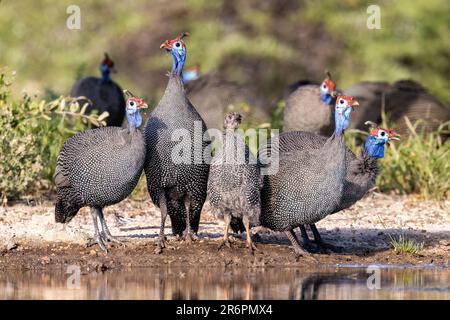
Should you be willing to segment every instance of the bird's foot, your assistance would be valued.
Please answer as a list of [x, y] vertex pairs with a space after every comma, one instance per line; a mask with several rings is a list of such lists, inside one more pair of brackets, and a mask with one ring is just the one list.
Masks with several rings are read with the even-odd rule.
[[192, 232], [190, 230], [186, 230], [184, 233], [183, 237], [185, 242], [189, 245], [191, 245], [195, 239]]
[[156, 242], [156, 247], [154, 251], [157, 254], [161, 254], [164, 248], [166, 248], [166, 242], [167, 240], [165, 236], [160, 236]]
[[253, 255], [255, 251], [259, 251], [259, 250], [256, 245], [252, 242], [247, 242], [247, 245], [246, 246], [249, 250], [252, 255]]
[[108, 252], [107, 247], [107, 245], [103, 237], [99, 234], [95, 234], [94, 237], [87, 242], [86, 247], [90, 247], [94, 245], [98, 244], [101, 249], [106, 253]]
[[231, 248], [231, 243], [230, 239], [226, 238], [228, 239], [222, 239], [218, 246], [217, 250], [219, 251], [220, 250], [225, 246], [229, 248]]
[[191, 233], [192, 239], [195, 241], [199, 240], [200, 238], [197, 233]]
[[295, 257], [297, 262], [301, 259], [305, 259], [315, 263], [318, 263], [318, 261], [312, 254], [307, 251], [303, 249], [298, 247], [299, 248], [294, 247], [295, 255], [296, 253]]
[[110, 242], [118, 243], [119, 244], [125, 246], [125, 240], [119, 240], [118, 237], [113, 236], [108, 232], [102, 232], [101, 235], [101, 237], [105, 243]]

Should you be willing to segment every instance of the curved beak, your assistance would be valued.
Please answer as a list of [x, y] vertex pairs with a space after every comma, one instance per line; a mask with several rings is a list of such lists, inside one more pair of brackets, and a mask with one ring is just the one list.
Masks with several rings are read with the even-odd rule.
[[144, 109], [148, 108], [148, 107], [147, 103], [143, 102], [143, 103], [139, 105], [138, 109]]
[[172, 49], [172, 48], [168, 40], [167, 40], [160, 45], [160, 49], [164, 49], [168, 51]]
[[394, 140], [398, 141], [402, 140], [400, 138], [400, 134], [396, 133], [398, 132], [392, 131], [390, 133], [389, 131], [388, 137], [389, 135], [389, 140]]
[[359, 106], [360, 105], [358, 101], [354, 100], [352, 103], [352, 107]]

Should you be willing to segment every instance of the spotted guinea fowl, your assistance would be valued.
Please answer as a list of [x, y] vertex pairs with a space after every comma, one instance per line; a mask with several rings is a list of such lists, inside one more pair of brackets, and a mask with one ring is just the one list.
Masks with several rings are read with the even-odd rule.
[[377, 123], [382, 122], [382, 110], [388, 115], [389, 121], [395, 123], [398, 133], [403, 136], [407, 136], [412, 134], [406, 117], [412, 125], [418, 121], [416, 130], [419, 132], [422, 130], [429, 132], [435, 131], [441, 124], [450, 120], [450, 107], [440, 102], [437, 98], [433, 96], [420, 84], [412, 80], [399, 80], [392, 84], [377, 82], [365, 82], [357, 84], [345, 90], [345, 93], [357, 97], [358, 101], [361, 99], [361, 107], [354, 120], [352, 118], [352, 126], [361, 130], [365, 129], [364, 123], [368, 120]]
[[115, 71], [113, 62], [106, 53], [104, 59], [100, 65], [100, 69], [102, 76], [101, 78], [95, 77], [86, 77], [77, 81], [71, 89], [70, 96], [75, 97], [86, 97], [89, 101], [82, 99], [80, 100], [80, 104], [88, 103], [87, 113], [91, 113], [93, 110], [97, 110], [99, 115], [105, 111], [106, 111], [110, 114], [106, 120], [107, 126], [121, 126], [125, 115], [125, 101], [122, 90], [110, 77], [110, 73]]
[[192, 232], [197, 233], [200, 219], [200, 215], [206, 196], [207, 183], [209, 170], [209, 164], [203, 157], [203, 151], [208, 145], [207, 138], [203, 139], [206, 130], [206, 126], [201, 117], [186, 96], [181, 76], [186, 56], [186, 47], [183, 40], [188, 34], [184, 33], [173, 40], [166, 41], [160, 46], [172, 55], [173, 61], [172, 70], [169, 75], [169, 80], [164, 94], [159, 103], [152, 113], [145, 127], [146, 153], [147, 157], [144, 167], [147, 179], [147, 185], [151, 200], [161, 209], [161, 224], [160, 235], [157, 245], [157, 252], [161, 252], [165, 245], [164, 227], [167, 213], [171, 220], [173, 234], [178, 236], [183, 235], [188, 242], [192, 242]]
[[299, 86], [287, 96], [283, 117], [283, 131], [296, 131], [300, 130], [328, 136], [332, 134], [334, 125], [334, 112], [333, 108], [335, 99], [334, 98], [336, 85], [331, 79], [331, 75], [327, 71], [326, 77], [320, 85], [308, 84]]
[[265, 176], [263, 188], [261, 193], [262, 209], [260, 221], [261, 225], [275, 231], [284, 231], [293, 245], [296, 255], [309, 255], [301, 247], [293, 230], [302, 225], [315, 223], [335, 211], [341, 203], [342, 193], [347, 169], [346, 150], [343, 133], [348, 126], [352, 108], [358, 104], [353, 98], [346, 96], [340, 96], [336, 99], [335, 112], [336, 129], [332, 136], [328, 138], [322, 147], [318, 149], [293, 150], [289, 152], [279, 151], [279, 168], [275, 174]]
[[[55, 207], [55, 221], [61, 223], [67, 223], [78, 213], [79, 209], [85, 206], [90, 206], [95, 232], [93, 241], [99, 245], [105, 251], [107, 246], [105, 242], [114, 240], [107, 227], [103, 214], [103, 208], [121, 201], [127, 197], [134, 189], [139, 179], [143, 169], [145, 154], [145, 145], [142, 132], [138, 129], [142, 122], [139, 110], [148, 107], [143, 100], [131, 96], [126, 102], [126, 111], [128, 123], [128, 128], [112, 127], [98, 128], [79, 133], [68, 139], [63, 145], [58, 157], [54, 176], [57, 192], [57, 199]], [[101, 222], [102, 233], [99, 232], [97, 220]]]
[[242, 118], [240, 114], [234, 112], [227, 115], [224, 120], [224, 129], [221, 143], [216, 153], [211, 162], [208, 184], [208, 195], [211, 205], [213, 214], [218, 218], [225, 221], [224, 237], [219, 247], [220, 248], [224, 245], [230, 246], [228, 235], [229, 228], [233, 217], [238, 220], [242, 220], [247, 234], [247, 246], [252, 253], [256, 248], [252, 241], [250, 230], [250, 222], [254, 225], [258, 223], [261, 209], [260, 192], [262, 185], [262, 180], [256, 159], [246, 145], [244, 140], [237, 130], [241, 122]]
[[[384, 157], [384, 146], [392, 140], [398, 140], [399, 136], [396, 132], [390, 129], [374, 128], [371, 131], [359, 156], [356, 156], [348, 147], [346, 156], [347, 166], [346, 178], [344, 183], [343, 194], [340, 203], [333, 213], [338, 212], [349, 207], [358, 201], [371, 189], [375, 186], [375, 180], [379, 173], [378, 160]], [[287, 132], [280, 135], [279, 140], [279, 149], [281, 153], [309, 149], [321, 149], [327, 141], [326, 137], [306, 132], [295, 131], [297, 132]], [[312, 231], [316, 242], [318, 246], [331, 248], [334, 246], [324, 243], [317, 229], [314, 224], [309, 224]], [[310, 242], [304, 226], [300, 226], [301, 234], [306, 245]]]

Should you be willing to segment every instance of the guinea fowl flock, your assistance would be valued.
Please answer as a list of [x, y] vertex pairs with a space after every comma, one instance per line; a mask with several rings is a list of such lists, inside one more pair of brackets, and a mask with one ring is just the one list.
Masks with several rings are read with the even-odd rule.
[[[82, 96], [88, 99], [92, 109], [110, 112], [108, 127], [93, 129], [75, 135], [66, 141], [60, 151], [54, 176], [57, 189], [55, 212], [56, 222], [68, 223], [84, 205], [90, 207], [94, 226], [93, 242], [107, 251], [107, 241], [119, 241], [109, 233], [103, 214], [103, 208], [122, 201], [133, 191], [144, 170], [147, 181], [147, 187], [151, 200], [161, 211], [161, 224], [155, 252], [160, 253], [166, 247], [165, 227], [166, 217], [170, 218], [173, 235], [190, 243], [197, 238], [201, 211], [208, 197], [214, 217], [225, 221], [224, 235], [218, 247], [229, 246], [229, 228], [236, 232], [246, 231], [247, 246], [252, 253], [256, 250], [250, 229], [255, 226], [261, 226], [276, 232], [284, 232], [292, 244], [296, 255], [308, 257], [311, 244], [305, 229], [310, 228], [319, 247], [334, 247], [323, 242], [315, 224], [326, 217], [349, 207], [359, 200], [374, 186], [378, 172], [378, 159], [383, 158], [385, 146], [400, 136], [396, 131], [373, 126], [373, 122], [380, 122], [379, 111], [369, 106], [381, 100], [386, 111], [402, 97], [419, 96], [417, 104], [409, 104], [408, 114], [422, 113], [422, 108], [427, 108], [431, 119], [437, 113], [446, 114], [447, 110], [416, 83], [405, 81], [390, 85], [386, 83], [365, 83], [340, 93], [328, 72], [320, 85], [302, 80], [289, 88], [284, 115], [284, 133], [276, 137], [278, 141], [276, 145], [270, 141], [260, 148], [260, 153], [269, 151], [278, 156], [278, 170], [271, 174], [263, 174], [261, 159], [252, 154], [239, 131], [242, 116], [235, 112], [222, 116], [223, 130], [213, 143], [202, 116], [205, 112], [197, 112], [196, 101], [201, 101], [201, 95], [193, 89], [211, 87], [198, 73], [198, 68], [184, 76], [183, 69], [187, 54], [185, 39], [188, 34], [184, 33], [174, 39], [165, 41], [161, 46], [174, 59], [164, 94], [141, 131], [142, 118], [139, 111], [148, 105], [125, 90], [129, 97], [125, 103], [122, 91], [109, 77], [114, 64], [107, 55], [101, 65], [102, 79], [90, 77], [78, 81], [72, 90], [71, 96]], [[346, 147], [344, 137], [347, 128], [358, 126], [368, 120], [372, 120], [372, 127], [360, 154], [356, 155]], [[371, 109], [370, 117], [363, 121], [361, 109]], [[120, 127], [125, 113], [128, 125], [125, 129]], [[300, 229], [303, 241], [299, 242], [295, 229]], [[212, 155], [212, 145], [220, 140]], [[185, 91], [185, 84], [192, 88]]]

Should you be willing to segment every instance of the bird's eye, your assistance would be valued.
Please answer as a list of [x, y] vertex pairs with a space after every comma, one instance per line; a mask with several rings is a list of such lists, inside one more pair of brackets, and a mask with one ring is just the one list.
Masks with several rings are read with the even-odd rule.
[[327, 89], [327, 88], [326, 84], [323, 84], [322, 87], [323, 89]]
[[383, 131], [381, 131], [380, 134], [381, 137], [383, 137], [387, 134]]
[[135, 102], [134, 101], [130, 101], [129, 105], [132, 107], [135, 106]]
[[340, 99], [339, 103], [342, 104], [344, 104], [344, 100], [342, 99]]
[[176, 42], [175, 45], [175, 47], [179, 48], [180, 46], [181, 48], [181, 43], [180, 42]]

